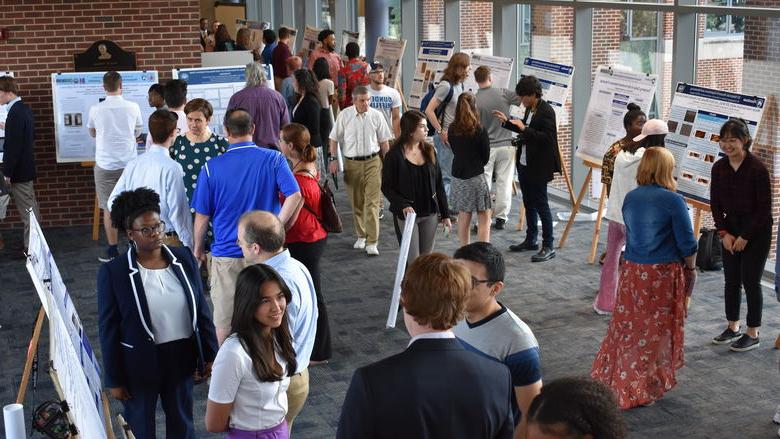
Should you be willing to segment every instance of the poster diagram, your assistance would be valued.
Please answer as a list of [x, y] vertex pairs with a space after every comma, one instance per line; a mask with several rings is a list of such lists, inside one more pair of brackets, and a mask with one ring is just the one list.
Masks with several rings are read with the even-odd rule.
[[669, 131], [664, 145], [674, 154], [676, 164], [675, 177], [677, 178], [678, 192], [688, 198], [709, 204], [710, 183], [712, 166], [720, 157], [719, 135], [721, 126], [730, 118], [742, 118], [747, 122], [752, 138], [756, 134], [764, 112], [765, 98], [745, 95], [679, 83], [672, 101], [667, 123]]
[[514, 62], [513, 58], [508, 58], [477, 54], [473, 54], [470, 61], [471, 67], [470, 73], [464, 81], [464, 90], [475, 94], [479, 87], [474, 77], [473, 73], [479, 66], [485, 66], [489, 68], [493, 79], [493, 87], [513, 90], [515, 84], [510, 84], [510, 78]]
[[410, 108], [419, 109], [420, 103], [427, 92], [430, 85], [438, 83], [442, 75], [443, 71], [454, 52], [455, 44], [451, 41], [441, 41], [423, 40], [420, 44], [412, 85], [409, 91], [409, 99], [408, 104]]
[[385, 75], [385, 85], [395, 88], [400, 74], [401, 62], [406, 45], [406, 40], [382, 37], [378, 37], [377, 42], [374, 60], [383, 64]]

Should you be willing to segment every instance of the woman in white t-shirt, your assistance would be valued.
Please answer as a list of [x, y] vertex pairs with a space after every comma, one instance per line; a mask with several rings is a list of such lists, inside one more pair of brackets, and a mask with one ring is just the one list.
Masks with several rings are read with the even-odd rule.
[[206, 428], [209, 432], [228, 432], [227, 439], [277, 439], [290, 437], [285, 417], [288, 407], [287, 394], [290, 378], [297, 366], [285, 308], [291, 299], [291, 292], [277, 272], [265, 264], [249, 265], [242, 270], [237, 279], [231, 328], [232, 332], [220, 348], [213, 366], [205, 420]]

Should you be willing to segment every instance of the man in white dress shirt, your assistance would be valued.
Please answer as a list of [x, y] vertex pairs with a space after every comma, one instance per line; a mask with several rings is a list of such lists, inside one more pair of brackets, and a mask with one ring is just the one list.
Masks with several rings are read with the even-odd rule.
[[145, 187], [152, 189], [160, 196], [160, 220], [165, 223], [164, 244], [171, 246], [186, 246], [193, 250], [193, 225], [183, 180], [184, 172], [180, 164], [169, 157], [169, 150], [177, 135], [177, 115], [167, 110], [157, 110], [149, 117], [149, 137], [153, 139], [148, 151], [129, 162], [109, 197], [108, 206], [110, 211], [113, 200], [123, 192]]
[[108, 205], [108, 199], [128, 162], [136, 157], [137, 153], [136, 139], [141, 132], [143, 124], [140, 108], [136, 103], [122, 99], [122, 79], [120, 74], [114, 71], [108, 71], [103, 78], [103, 86], [107, 96], [104, 100], [90, 108], [87, 124], [90, 135], [96, 139], [94, 177], [97, 196], [100, 208], [103, 209], [103, 221], [108, 247], [98, 260], [105, 263], [118, 255], [118, 234], [116, 229], [112, 227]]
[[329, 137], [329, 172], [334, 175], [338, 170], [336, 159], [339, 143], [344, 157], [344, 179], [354, 216], [354, 222], [357, 238], [353, 248], [364, 249], [369, 256], [379, 255], [378, 247], [379, 223], [379, 197], [381, 185], [381, 172], [380, 149], [383, 154], [387, 152], [392, 134], [381, 112], [369, 106], [370, 96], [368, 88], [364, 86], [358, 86], [353, 89], [353, 106], [346, 108], [339, 113]]

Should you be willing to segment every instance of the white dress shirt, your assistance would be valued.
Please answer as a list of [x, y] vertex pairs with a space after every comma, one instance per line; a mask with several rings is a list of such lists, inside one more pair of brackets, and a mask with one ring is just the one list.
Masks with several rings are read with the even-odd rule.
[[106, 170], [116, 170], [124, 168], [129, 161], [137, 156], [136, 137], [141, 133], [143, 122], [139, 105], [133, 102], [125, 100], [120, 94], [113, 96], [107, 96], [105, 100], [91, 107], [88, 115], [87, 128], [96, 130], [96, 143], [95, 158], [97, 166]]
[[409, 347], [416, 341], [422, 339], [452, 339], [457, 338], [452, 330], [447, 330], [445, 331], [437, 331], [420, 334], [416, 336], [412, 337], [408, 344]]
[[379, 152], [381, 143], [391, 139], [392, 135], [383, 115], [379, 110], [369, 107], [367, 112], [359, 113], [354, 105], [340, 111], [329, 136], [330, 140], [336, 141], [341, 145], [342, 153], [346, 158], [363, 157]]
[[185, 292], [179, 280], [170, 265], [163, 269], [148, 269], [139, 264], [139, 269], [149, 310], [155, 342], [157, 345], [169, 342], [189, 338], [193, 332]]
[[108, 202], [109, 209], [114, 200], [120, 193], [143, 187], [149, 188], [160, 194], [160, 219], [166, 223], [166, 232], [175, 231], [183, 245], [193, 249], [193, 225], [183, 180], [184, 172], [180, 164], [171, 159], [167, 148], [153, 144], [147, 152], [139, 156], [128, 163], [110, 196]]

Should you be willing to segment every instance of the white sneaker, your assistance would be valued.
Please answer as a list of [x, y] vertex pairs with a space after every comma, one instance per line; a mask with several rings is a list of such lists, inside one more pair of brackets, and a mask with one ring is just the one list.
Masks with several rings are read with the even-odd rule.
[[364, 238], [358, 238], [354, 244], [353, 247], [353, 249], [365, 249], [366, 247], [366, 239]]
[[378, 248], [376, 244], [370, 244], [365, 246], [365, 250], [368, 256], [378, 256], [379, 252]]

